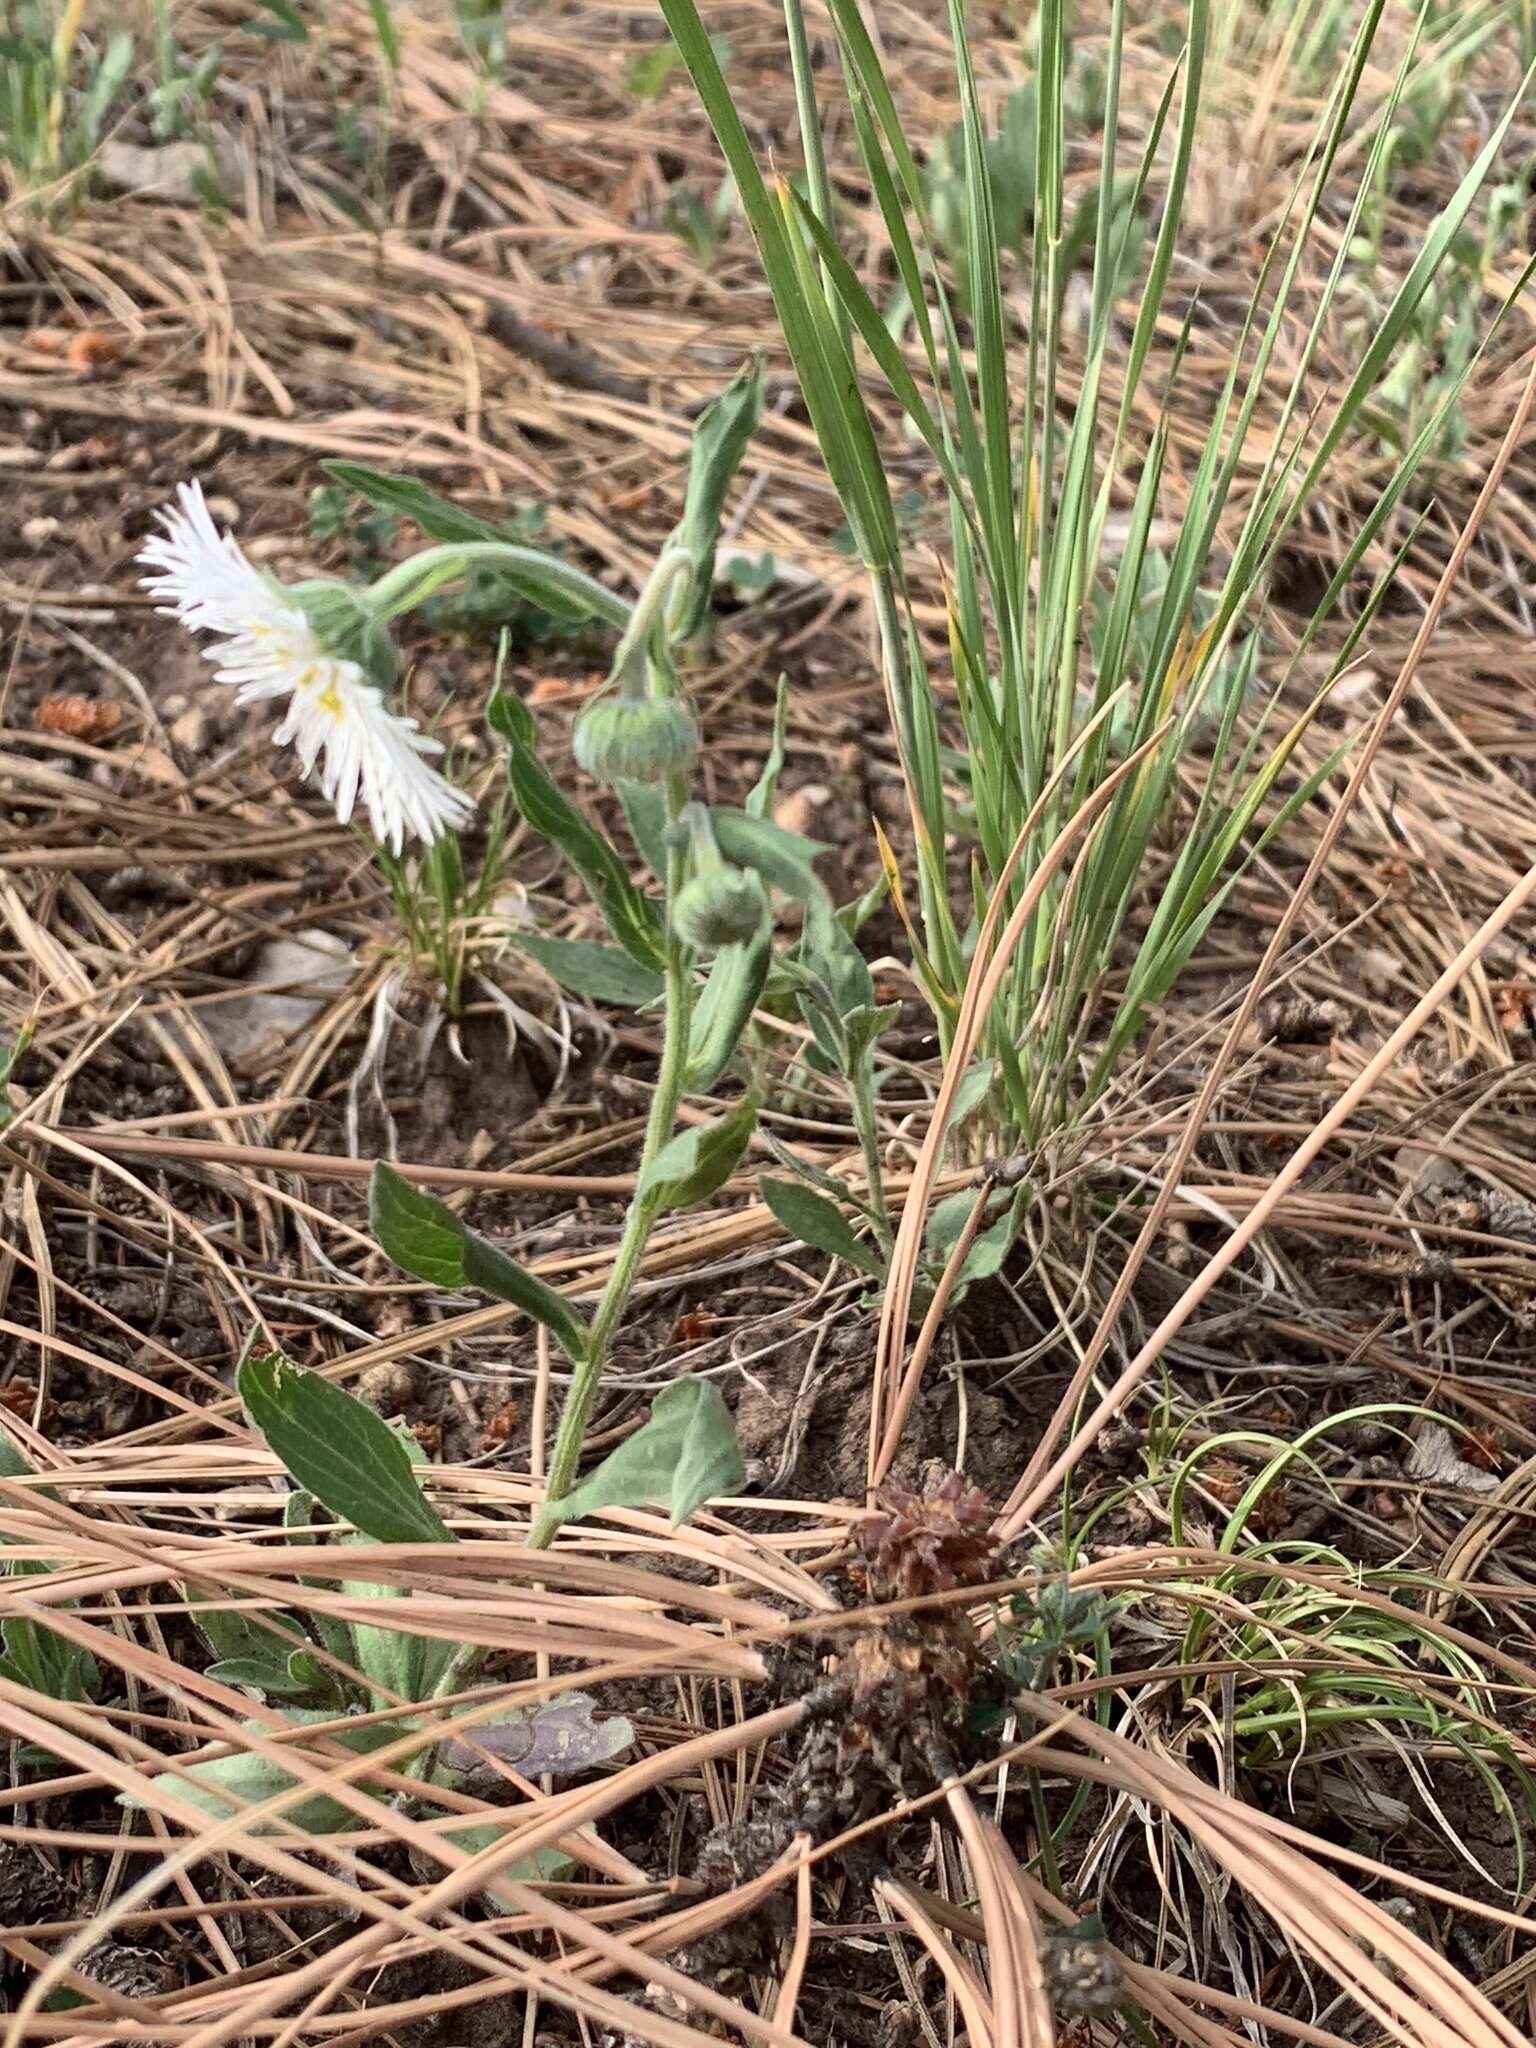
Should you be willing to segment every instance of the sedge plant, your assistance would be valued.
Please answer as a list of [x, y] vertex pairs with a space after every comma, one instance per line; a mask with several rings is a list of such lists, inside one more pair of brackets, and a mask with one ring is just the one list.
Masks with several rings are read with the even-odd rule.
[[[1020, 270], [1028, 313], [1016, 334], [998, 215], [998, 139], [987, 119], [961, 0], [947, 6], [962, 122], [959, 140], [911, 135], [862, 0], [828, 0], [836, 73], [814, 78], [801, 0], [784, 0], [806, 187], [766, 177], [698, 0], [658, 0], [718, 139], [754, 238], [813, 430], [869, 583], [916, 852], [916, 908], [908, 936], [943, 1046], [952, 1038], [982, 915], [1000, 896], [1005, 913], [1022, 905], [1055, 844], [1130, 753], [1146, 750], [1029, 911], [978, 1043], [995, 1076], [987, 1106], [997, 1142], [1027, 1150], [1077, 1126], [1103, 1094], [1152, 1005], [1164, 1000], [1244, 868], [1333, 768], [1292, 768], [1308, 720], [1353, 653], [1390, 581], [1390, 569], [1359, 599], [1321, 688], [1297, 711], [1287, 691], [1371, 547], [1394, 538], [1405, 492], [1438, 435], [1451, 389], [1409, 440], [1277, 675], [1256, 660], [1259, 615], [1276, 561], [1404, 343], [1499, 151], [1514, 108], [1497, 120], [1360, 349], [1346, 390], [1315, 415], [1308, 380], [1341, 283], [1343, 259], [1375, 181], [1418, 48], [1412, 38], [1384, 107], [1369, 113], [1354, 192], [1340, 189], [1384, 0], [1367, 5], [1332, 74], [1330, 95], [1214, 392], [1202, 443], [1171, 472], [1168, 397], [1183, 367], [1199, 310], [1176, 286], [1178, 246], [1211, 40], [1211, 0], [1190, 0], [1181, 46], [1139, 155], [1122, 138], [1128, 9], [1114, 0], [1104, 49], [1097, 195], [1086, 218], [1068, 175], [1067, 117], [1076, 85], [1065, 0], [1042, 0], [1033, 26], [1032, 165]], [[914, 622], [905, 546], [888, 479], [875, 393], [899, 412], [948, 510], [948, 676], [933, 665]], [[841, 97], [824, 126], [852, 136], [883, 235], [870, 280], [844, 252], [817, 91]], [[933, 150], [943, 144], [944, 225], [934, 219]], [[879, 302], [898, 279], [906, 348]], [[1265, 397], [1273, 398], [1259, 454], [1250, 436]], [[957, 841], [970, 873], [958, 890], [951, 870]], [[1122, 296], [1142, 243], [1137, 296]], [[1155, 562], [1158, 527], [1178, 536]]]

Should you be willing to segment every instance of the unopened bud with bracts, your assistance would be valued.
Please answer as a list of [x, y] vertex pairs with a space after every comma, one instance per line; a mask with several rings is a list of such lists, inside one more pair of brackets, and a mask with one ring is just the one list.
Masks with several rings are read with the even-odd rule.
[[673, 928], [686, 943], [703, 951], [714, 951], [731, 944], [750, 943], [764, 928], [771, 914], [767, 892], [758, 873], [727, 862], [720, 853], [708, 813], [702, 805], [691, 803], [680, 814], [690, 836], [694, 872], [678, 893], [670, 909]]
[[662, 783], [691, 769], [699, 745], [696, 725], [685, 705], [678, 699], [645, 694], [632, 695], [622, 688], [591, 703], [578, 720], [574, 738], [575, 760], [593, 779], [611, 786], [625, 781], [648, 784]]

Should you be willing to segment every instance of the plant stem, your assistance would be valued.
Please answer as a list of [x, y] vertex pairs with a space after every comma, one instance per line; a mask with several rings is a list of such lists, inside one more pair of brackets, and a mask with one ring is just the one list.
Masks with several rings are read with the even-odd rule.
[[860, 1072], [848, 1076], [850, 1104], [857, 1134], [865, 1160], [870, 1202], [882, 1251], [888, 1256], [892, 1248], [892, 1236], [883, 1180], [883, 1170], [873, 1098], [873, 1060], [867, 1053], [860, 1063]]
[[[603, 1375], [611, 1342], [624, 1312], [656, 1215], [654, 1201], [647, 1189], [648, 1172], [673, 1130], [685, 1078], [694, 994], [685, 950], [668, 923], [666, 931], [664, 1044], [637, 1176], [611, 1273], [593, 1317], [586, 1356], [577, 1360], [550, 1462], [545, 1511], [536, 1519], [529, 1537], [529, 1548], [547, 1548], [558, 1524], [548, 1517], [548, 1506], [570, 1493], [579, 1464], [587, 1422]], [[667, 892], [669, 903], [674, 900], [686, 873], [686, 848], [668, 848]], [[668, 805], [675, 816], [675, 800]]]
[[570, 599], [607, 624], [623, 629], [629, 625], [633, 609], [626, 601], [580, 569], [543, 550], [503, 542], [479, 541], [444, 544], [426, 548], [382, 574], [369, 589], [368, 596], [383, 617], [394, 617], [412, 608], [437, 588], [477, 566], [501, 568], [531, 587], [536, 596], [542, 589]]
[[1037, 1853], [1044, 1881], [1055, 1896], [1062, 1897], [1061, 1879], [1055, 1853], [1055, 1842], [1045, 1802], [1042, 1781], [1038, 1771], [1029, 1770], [1027, 1777], [1037, 1840]]
[[662, 551], [629, 616], [623, 635], [615, 652], [611, 673], [622, 681], [637, 668], [644, 692], [644, 658], [665, 647], [671, 622], [667, 615], [672, 593], [681, 584], [691, 589], [694, 567], [690, 552], [676, 543]]

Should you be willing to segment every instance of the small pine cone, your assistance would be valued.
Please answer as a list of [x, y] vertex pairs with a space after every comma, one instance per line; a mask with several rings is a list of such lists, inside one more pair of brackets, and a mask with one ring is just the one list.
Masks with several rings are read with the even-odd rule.
[[19, 1842], [0, 1842], [0, 1924], [17, 1931], [67, 1916], [67, 1895], [55, 1869], [34, 1850]]
[[83, 1956], [78, 1965], [81, 1975], [129, 1999], [153, 2000], [181, 1988], [185, 1981], [178, 1957], [175, 1953], [122, 1943], [109, 1939], [96, 1945]]

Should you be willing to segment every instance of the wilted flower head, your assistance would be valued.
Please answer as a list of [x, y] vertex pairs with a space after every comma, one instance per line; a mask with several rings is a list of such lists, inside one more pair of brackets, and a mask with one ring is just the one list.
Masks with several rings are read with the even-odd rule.
[[985, 1494], [968, 1484], [959, 1472], [931, 1472], [921, 1493], [893, 1480], [875, 1494], [876, 1514], [862, 1521], [857, 1534], [868, 1568], [870, 1589], [876, 1600], [914, 1598], [985, 1582], [991, 1575], [997, 1546], [992, 1530], [994, 1511]]
[[338, 585], [291, 590], [264, 575], [249, 561], [231, 534], [218, 532], [197, 482], [180, 485], [176, 504], [160, 512], [162, 531], [147, 542], [138, 557], [152, 572], [143, 583], [186, 627], [219, 636], [205, 651], [220, 681], [235, 688], [240, 703], [287, 698], [287, 711], [274, 736], [277, 745], [294, 744], [306, 775], [318, 766], [320, 784], [341, 822], [348, 822], [360, 801], [376, 838], [398, 854], [408, 833], [426, 842], [464, 824], [473, 802], [428, 764], [442, 744], [419, 730], [415, 719], [394, 714], [360, 662], [324, 636], [315, 621], [340, 617], [342, 608], [321, 598], [351, 596]]

